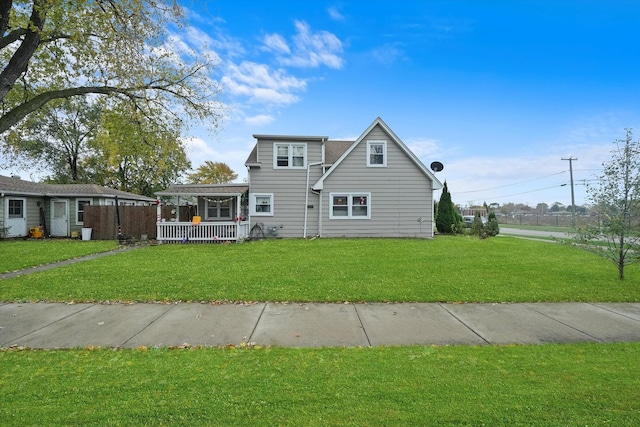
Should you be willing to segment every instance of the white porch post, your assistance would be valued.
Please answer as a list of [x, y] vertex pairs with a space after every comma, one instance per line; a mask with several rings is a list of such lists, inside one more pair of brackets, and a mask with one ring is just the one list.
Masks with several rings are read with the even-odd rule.
[[156, 235], [158, 243], [162, 244], [162, 237], [161, 232], [160, 225], [162, 218], [162, 209], [161, 204], [158, 199], [158, 203], [156, 206], [156, 215], [157, 213], [156, 220]]
[[236, 215], [237, 221], [235, 221], [236, 227], [236, 240], [237, 242], [240, 238], [239, 233], [241, 228], [240, 227], [240, 223], [242, 222], [241, 213], [241, 199], [242, 195], [238, 195], [237, 197], [236, 195]]

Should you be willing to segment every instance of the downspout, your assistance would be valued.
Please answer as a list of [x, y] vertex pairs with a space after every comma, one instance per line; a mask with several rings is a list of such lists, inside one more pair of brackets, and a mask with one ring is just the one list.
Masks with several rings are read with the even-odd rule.
[[251, 228], [252, 230], [251, 221], [251, 203], [252, 197], [251, 180], [251, 176], [250, 167], [246, 165], [247, 171], [247, 183], [248, 187], [247, 194], [247, 204], [248, 202], [247, 210], [247, 214], [246, 221], [248, 221], [248, 236], [250, 239], [251, 235]]
[[318, 226], [318, 232], [317, 237], [320, 237], [322, 233], [322, 205], [323, 207], [322, 200], [322, 191], [317, 191], [311, 190], [313, 193], [319, 196], [319, 205]]
[[309, 186], [310, 184], [310, 166], [318, 166], [324, 164], [321, 160], [320, 162], [316, 162], [307, 164], [307, 172], [306, 179], [305, 194], [304, 217], [303, 238], [307, 238], [307, 231], [308, 209], [309, 192], [310, 190]]

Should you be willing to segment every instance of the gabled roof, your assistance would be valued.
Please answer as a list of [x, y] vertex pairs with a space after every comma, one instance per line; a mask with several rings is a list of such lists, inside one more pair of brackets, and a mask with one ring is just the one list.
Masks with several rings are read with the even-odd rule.
[[117, 197], [125, 199], [152, 202], [156, 200], [153, 198], [93, 184], [57, 184], [37, 183], [23, 180], [17, 177], [8, 177], [0, 175], [0, 193], [15, 195], [45, 197], [90, 197], [113, 198]]
[[175, 184], [164, 190], [154, 193], [158, 196], [183, 196], [187, 197], [206, 196], [210, 197], [219, 196], [239, 196], [248, 191], [249, 187], [247, 184]]
[[325, 145], [325, 165], [332, 165], [353, 145], [354, 141], [352, 140], [348, 141], [344, 140], [329, 140]]
[[428, 178], [434, 183], [433, 188], [438, 189], [442, 188], [442, 184], [435, 176], [400, 139], [386, 124], [379, 116], [372, 123], [360, 136], [356, 141], [351, 144], [340, 156], [333, 165], [312, 187], [313, 190], [322, 190], [323, 188], [324, 181], [340, 164], [369, 134], [376, 126], [380, 126], [390, 137], [393, 142], [402, 150], [423, 173]]
[[245, 166], [259, 165], [258, 160], [258, 155], [257, 151], [258, 149], [258, 144], [256, 143], [249, 156], [245, 163]]

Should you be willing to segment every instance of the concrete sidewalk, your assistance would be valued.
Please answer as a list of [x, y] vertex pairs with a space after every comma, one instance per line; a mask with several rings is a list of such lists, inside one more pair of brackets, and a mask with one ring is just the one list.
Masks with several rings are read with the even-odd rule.
[[157, 304], [116, 304], [0, 303], [0, 346], [4, 348], [15, 346], [46, 349], [96, 347], [128, 348], [162, 346], [223, 346], [250, 343], [266, 346], [299, 347], [332, 347], [412, 345], [468, 345], [640, 341], [640, 303], [528, 303], [508, 304], [372, 303], [368, 304], [270, 303], [212, 305], [195, 303]]

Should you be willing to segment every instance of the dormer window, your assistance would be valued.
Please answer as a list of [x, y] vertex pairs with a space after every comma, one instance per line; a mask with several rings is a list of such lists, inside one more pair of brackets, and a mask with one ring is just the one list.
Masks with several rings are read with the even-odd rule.
[[306, 168], [306, 144], [284, 143], [274, 143], [274, 168]]
[[386, 141], [367, 141], [367, 167], [386, 167], [387, 163]]

